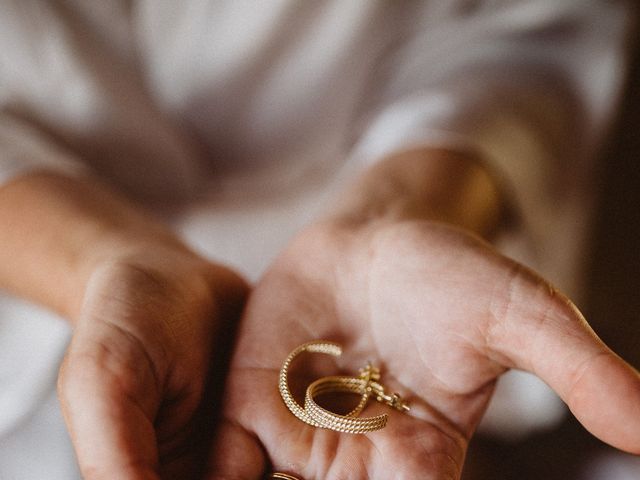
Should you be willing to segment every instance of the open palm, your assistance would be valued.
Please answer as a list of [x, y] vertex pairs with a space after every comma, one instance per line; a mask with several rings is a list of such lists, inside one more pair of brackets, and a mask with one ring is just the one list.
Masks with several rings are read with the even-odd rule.
[[[604, 440], [626, 450], [640, 452], [640, 419], [632, 414], [640, 409], [640, 376], [599, 341], [572, 305], [535, 275], [492, 250], [488, 245], [458, 230], [424, 221], [354, 231], [321, 224], [302, 233], [275, 263], [257, 287], [247, 307], [228, 382], [225, 408], [212, 463], [212, 478], [259, 478], [269, 469], [291, 472], [306, 479], [417, 478], [447, 479], [460, 477], [467, 444], [484, 412], [498, 377], [509, 367], [523, 368], [539, 375], [559, 393], [586, 427]], [[363, 435], [343, 434], [306, 425], [288, 412], [277, 389], [278, 372], [287, 354], [298, 345], [317, 338], [338, 341], [345, 351], [333, 369], [354, 372], [370, 358], [383, 368], [383, 382], [410, 400], [411, 410], [407, 415], [387, 408], [390, 417], [386, 429]], [[321, 374], [308, 368], [292, 374], [292, 382], [304, 385]]]

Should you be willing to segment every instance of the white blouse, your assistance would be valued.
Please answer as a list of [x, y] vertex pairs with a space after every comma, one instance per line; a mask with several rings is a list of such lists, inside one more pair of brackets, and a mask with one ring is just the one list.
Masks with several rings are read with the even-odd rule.
[[[574, 296], [579, 291], [580, 263], [592, 199], [593, 159], [611, 118], [624, 76], [624, 44], [629, 25], [628, 4], [618, 0], [429, 0], [402, 2], [362, 0], [269, 0], [201, 0], [71, 1], [0, 0], [0, 183], [38, 168], [76, 175], [89, 171], [163, 216], [195, 248], [208, 257], [231, 264], [255, 280], [292, 235], [327, 206], [333, 193], [367, 166], [395, 151], [426, 145], [478, 151], [512, 198], [521, 219], [515, 231], [505, 231], [500, 247], [536, 269]], [[76, 478], [75, 467], [53, 394], [56, 369], [69, 337], [68, 327], [49, 313], [4, 294], [0, 299], [0, 478]], [[526, 417], [533, 424], [549, 422], [560, 414], [554, 399], [537, 417], [527, 404], [502, 396], [513, 416], [489, 414], [495, 426], [518, 433], [532, 426], [512, 418]], [[35, 464], [22, 462], [36, 441], [57, 452]], [[527, 395], [537, 404], [550, 394], [533, 386]]]

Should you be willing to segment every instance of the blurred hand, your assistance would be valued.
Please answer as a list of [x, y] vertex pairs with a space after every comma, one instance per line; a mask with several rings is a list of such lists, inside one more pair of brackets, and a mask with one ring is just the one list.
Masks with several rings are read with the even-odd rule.
[[221, 368], [216, 359], [229, 339], [219, 337], [219, 333], [238, 321], [247, 288], [244, 281], [228, 269], [207, 262], [184, 248], [151, 244], [114, 260], [105, 261], [95, 268], [88, 281], [73, 337], [61, 370], [59, 381], [59, 395], [83, 476], [87, 480], [108, 479], [198, 479], [202, 467], [202, 454], [208, 454], [215, 402], [213, 382], [222, 383]]
[[[496, 381], [509, 367], [532, 371], [549, 384], [566, 402], [583, 425], [602, 440], [627, 451], [640, 453], [640, 375], [611, 352], [596, 336], [573, 305], [538, 276], [494, 251], [489, 245], [462, 230], [432, 222], [418, 220], [347, 226], [328, 222], [311, 227], [301, 234], [272, 266], [253, 293], [246, 310], [228, 380], [223, 416], [213, 453], [210, 479], [257, 479], [272, 469], [297, 474], [306, 480], [353, 479], [454, 479], [460, 477], [467, 445], [488, 404]], [[390, 416], [386, 429], [363, 435], [352, 435], [311, 427], [298, 420], [286, 409], [278, 390], [278, 373], [287, 354], [301, 343], [322, 338], [339, 342], [344, 352], [334, 370], [355, 372], [369, 358], [382, 368], [382, 382], [408, 399], [412, 410], [405, 414], [386, 408]], [[290, 380], [307, 386], [310, 380], [301, 371]]]
[[231, 343], [230, 331], [237, 324], [247, 291], [246, 283], [229, 269], [210, 263], [189, 250], [178, 236], [143, 207], [90, 175], [67, 176], [45, 171], [35, 171], [19, 177], [0, 188], [0, 224], [9, 225], [0, 236], [0, 288], [56, 311], [74, 326], [74, 333], [59, 375], [59, 396], [83, 477], [89, 480], [187, 479], [198, 478], [208, 456], [216, 406], [226, 368], [222, 363]]

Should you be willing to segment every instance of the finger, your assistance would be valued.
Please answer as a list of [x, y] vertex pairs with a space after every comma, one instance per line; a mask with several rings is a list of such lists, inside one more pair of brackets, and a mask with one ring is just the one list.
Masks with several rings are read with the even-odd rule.
[[152, 412], [157, 407], [154, 403], [153, 386], [154, 380], [139, 353], [128, 347], [130, 342], [123, 339], [108, 344], [92, 341], [79, 341], [76, 337], [70, 348], [60, 373], [58, 389], [63, 411], [76, 452], [82, 475], [88, 480], [117, 479], [130, 480], [159, 480], [156, 470], [158, 459]]
[[224, 419], [218, 429], [211, 456], [209, 472], [206, 480], [259, 479], [263, 478], [266, 468], [266, 460], [265, 455], [257, 438], [238, 424]]
[[519, 267], [511, 279], [504, 300], [494, 302], [492, 313], [495, 319], [495, 324], [488, 336], [491, 350], [505, 357], [510, 366], [534, 372], [551, 386], [567, 404], [579, 421], [591, 432], [604, 441], [616, 447], [636, 454], [640, 453], [640, 376], [638, 372], [613, 353], [595, 334], [579, 311], [566, 297], [559, 293], [534, 274]]

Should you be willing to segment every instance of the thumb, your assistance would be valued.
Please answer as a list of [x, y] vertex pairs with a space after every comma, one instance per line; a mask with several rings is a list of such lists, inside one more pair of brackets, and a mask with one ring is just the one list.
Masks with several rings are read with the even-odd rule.
[[537, 375], [559, 394], [582, 425], [597, 437], [615, 447], [636, 454], [640, 454], [640, 374], [608, 348], [597, 336], [572, 302], [536, 275], [522, 267], [517, 267], [503, 299], [493, 303], [492, 312], [496, 324], [491, 331], [489, 348], [501, 357], [508, 366], [529, 371]]
[[[150, 406], [139, 400], [145, 398], [150, 399], [148, 386], [154, 381], [146, 369], [140, 367], [146, 360], [134, 349], [128, 349], [126, 341], [105, 343], [81, 340], [75, 335], [59, 374], [58, 390], [64, 416], [76, 451], [78, 462], [84, 478], [91, 480], [113, 479], [132, 480], [160, 480], [156, 470], [158, 458], [153, 420], [149, 414]], [[134, 376], [140, 377], [137, 382], [128, 373], [135, 370]]]

